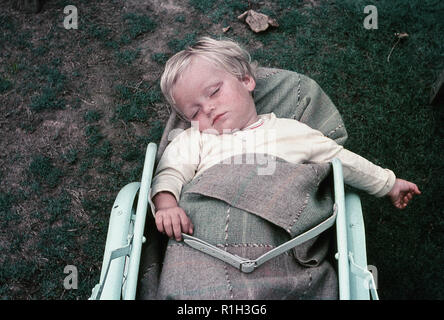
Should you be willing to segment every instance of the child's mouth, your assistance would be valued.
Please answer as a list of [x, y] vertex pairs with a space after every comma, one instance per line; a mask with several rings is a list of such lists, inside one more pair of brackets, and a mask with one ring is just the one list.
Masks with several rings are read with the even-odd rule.
[[217, 121], [223, 116], [227, 113], [226, 112], [221, 114], [220, 114], [216, 116], [213, 120], [213, 126], [214, 124], [215, 122], [216, 124], [216, 120]]

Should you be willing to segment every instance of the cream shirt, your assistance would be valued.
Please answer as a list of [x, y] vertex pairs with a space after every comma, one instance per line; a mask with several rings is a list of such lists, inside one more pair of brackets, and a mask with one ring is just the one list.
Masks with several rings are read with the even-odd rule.
[[[266, 154], [278, 157], [293, 163], [301, 163], [305, 161], [322, 162], [327, 162], [336, 157], [342, 162], [344, 179], [345, 183], [379, 197], [383, 196], [389, 192], [395, 183], [396, 176], [391, 170], [382, 168], [337, 144], [334, 140], [326, 137], [320, 132], [296, 120], [276, 117], [274, 113], [259, 115], [259, 121], [242, 130], [218, 135], [199, 131], [192, 122], [191, 128], [172, 133], [175, 137], [166, 148], [160, 160], [153, 179], [150, 200], [157, 193], [161, 191], [169, 191], [179, 200], [182, 186], [215, 164], [221, 163], [258, 163], [258, 174], [273, 174], [274, 164], [272, 160], [261, 155]], [[232, 156], [255, 153], [255, 156], [242, 160], [242, 157], [232, 159]], [[153, 201], [149, 201], [153, 210]]]

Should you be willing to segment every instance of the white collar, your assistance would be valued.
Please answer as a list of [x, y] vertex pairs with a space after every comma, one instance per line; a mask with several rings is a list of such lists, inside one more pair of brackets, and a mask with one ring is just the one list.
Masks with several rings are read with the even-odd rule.
[[242, 130], [242, 131], [256, 128], [261, 126], [264, 122], [265, 121], [261, 118], [260, 117], [257, 121], [243, 129]]

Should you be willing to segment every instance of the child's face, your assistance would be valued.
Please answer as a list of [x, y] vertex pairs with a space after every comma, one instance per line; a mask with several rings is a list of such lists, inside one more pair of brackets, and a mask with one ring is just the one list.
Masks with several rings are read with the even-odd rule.
[[240, 80], [231, 74], [217, 67], [206, 59], [199, 57], [194, 57], [190, 64], [178, 79], [173, 89], [173, 96], [175, 100], [177, 108], [186, 116], [189, 121], [197, 121], [199, 125], [199, 131], [207, 130], [208, 133], [214, 133], [215, 129], [218, 134], [229, 133], [229, 131], [240, 130], [253, 123], [257, 120], [257, 115], [255, 105], [251, 93], [255, 87], [255, 81], [251, 76], [247, 76]]

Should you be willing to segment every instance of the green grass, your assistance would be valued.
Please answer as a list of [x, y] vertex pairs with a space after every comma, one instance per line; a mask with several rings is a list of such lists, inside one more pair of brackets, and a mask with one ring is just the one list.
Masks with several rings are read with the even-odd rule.
[[53, 59], [49, 64], [39, 66], [32, 70], [32, 78], [36, 79], [37, 83], [31, 83], [29, 86], [30, 89], [35, 89], [40, 92], [31, 98], [30, 109], [37, 112], [48, 110], [64, 109], [66, 104], [66, 100], [62, 97], [62, 93], [65, 88], [67, 77], [59, 71], [60, 59]]
[[158, 24], [150, 17], [146, 15], [140, 15], [131, 13], [124, 15], [124, 19], [127, 25], [127, 32], [133, 39], [145, 33], [150, 32], [155, 30]]
[[62, 170], [55, 166], [53, 164], [50, 158], [40, 155], [36, 155], [32, 160], [29, 166], [29, 174], [38, 184], [42, 184], [49, 187], [49, 188], [53, 188], [57, 186], [61, 177], [63, 174]]
[[0, 77], [0, 94], [5, 92], [7, 91], [13, 87], [13, 85], [10, 81], [6, 79], [1, 76]]
[[19, 215], [12, 209], [12, 207], [16, 200], [15, 198], [17, 198], [11, 193], [1, 192], [0, 195], [0, 225], [4, 228], [11, 224], [15, 222], [19, 219]]
[[189, 32], [191, 33], [187, 33], [184, 37], [181, 36], [178, 38], [173, 39], [168, 42], [168, 45], [172, 52], [173, 53], [180, 51], [184, 49], [189, 45], [195, 42], [197, 37], [197, 33], [195, 32]]
[[152, 53], [151, 59], [157, 63], [162, 66], [166, 63], [169, 57], [164, 53], [154, 53], [153, 55]]
[[66, 218], [70, 216], [66, 215], [69, 211], [71, 203], [71, 199], [67, 193], [66, 192], [62, 192], [58, 197], [50, 198], [46, 199], [46, 211], [49, 216], [49, 223], [52, 224], [62, 218]]
[[96, 122], [102, 118], [102, 115], [100, 111], [96, 110], [88, 110], [84, 116], [84, 120], [88, 122], [88, 123], [92, 123]]
[[243, 1], [231, 0], [226, 1], [204, 0], [189, 0], [190, 5], [198, 11], [206, 15], [210, 18], [213, 23], [221, 23], [225, 24], [231, 20], [233, 15], [237, 16], [249, 9], [248, 8], [248, 3]]
[[129, 49], [125, 50], [116, 52], [116, 60], [119, 65], [129, 65], [133, 63], [133, 61], [137, 58], [139, 54], [139, 50], [132, 50]]
[[123, 85], [117, 85], [115, 88], [115, 95], [120, 103], [117, 105], [115, 115], [117, 119], [125, 120], [125, 122], [136, 121], [146, 121], [152, 117], [150, 109], [146, 107], [161, 101], [161, 93], [159, 84], [152, 86], [147, 83], [142, 83], [139, 88], [131, 87]]

